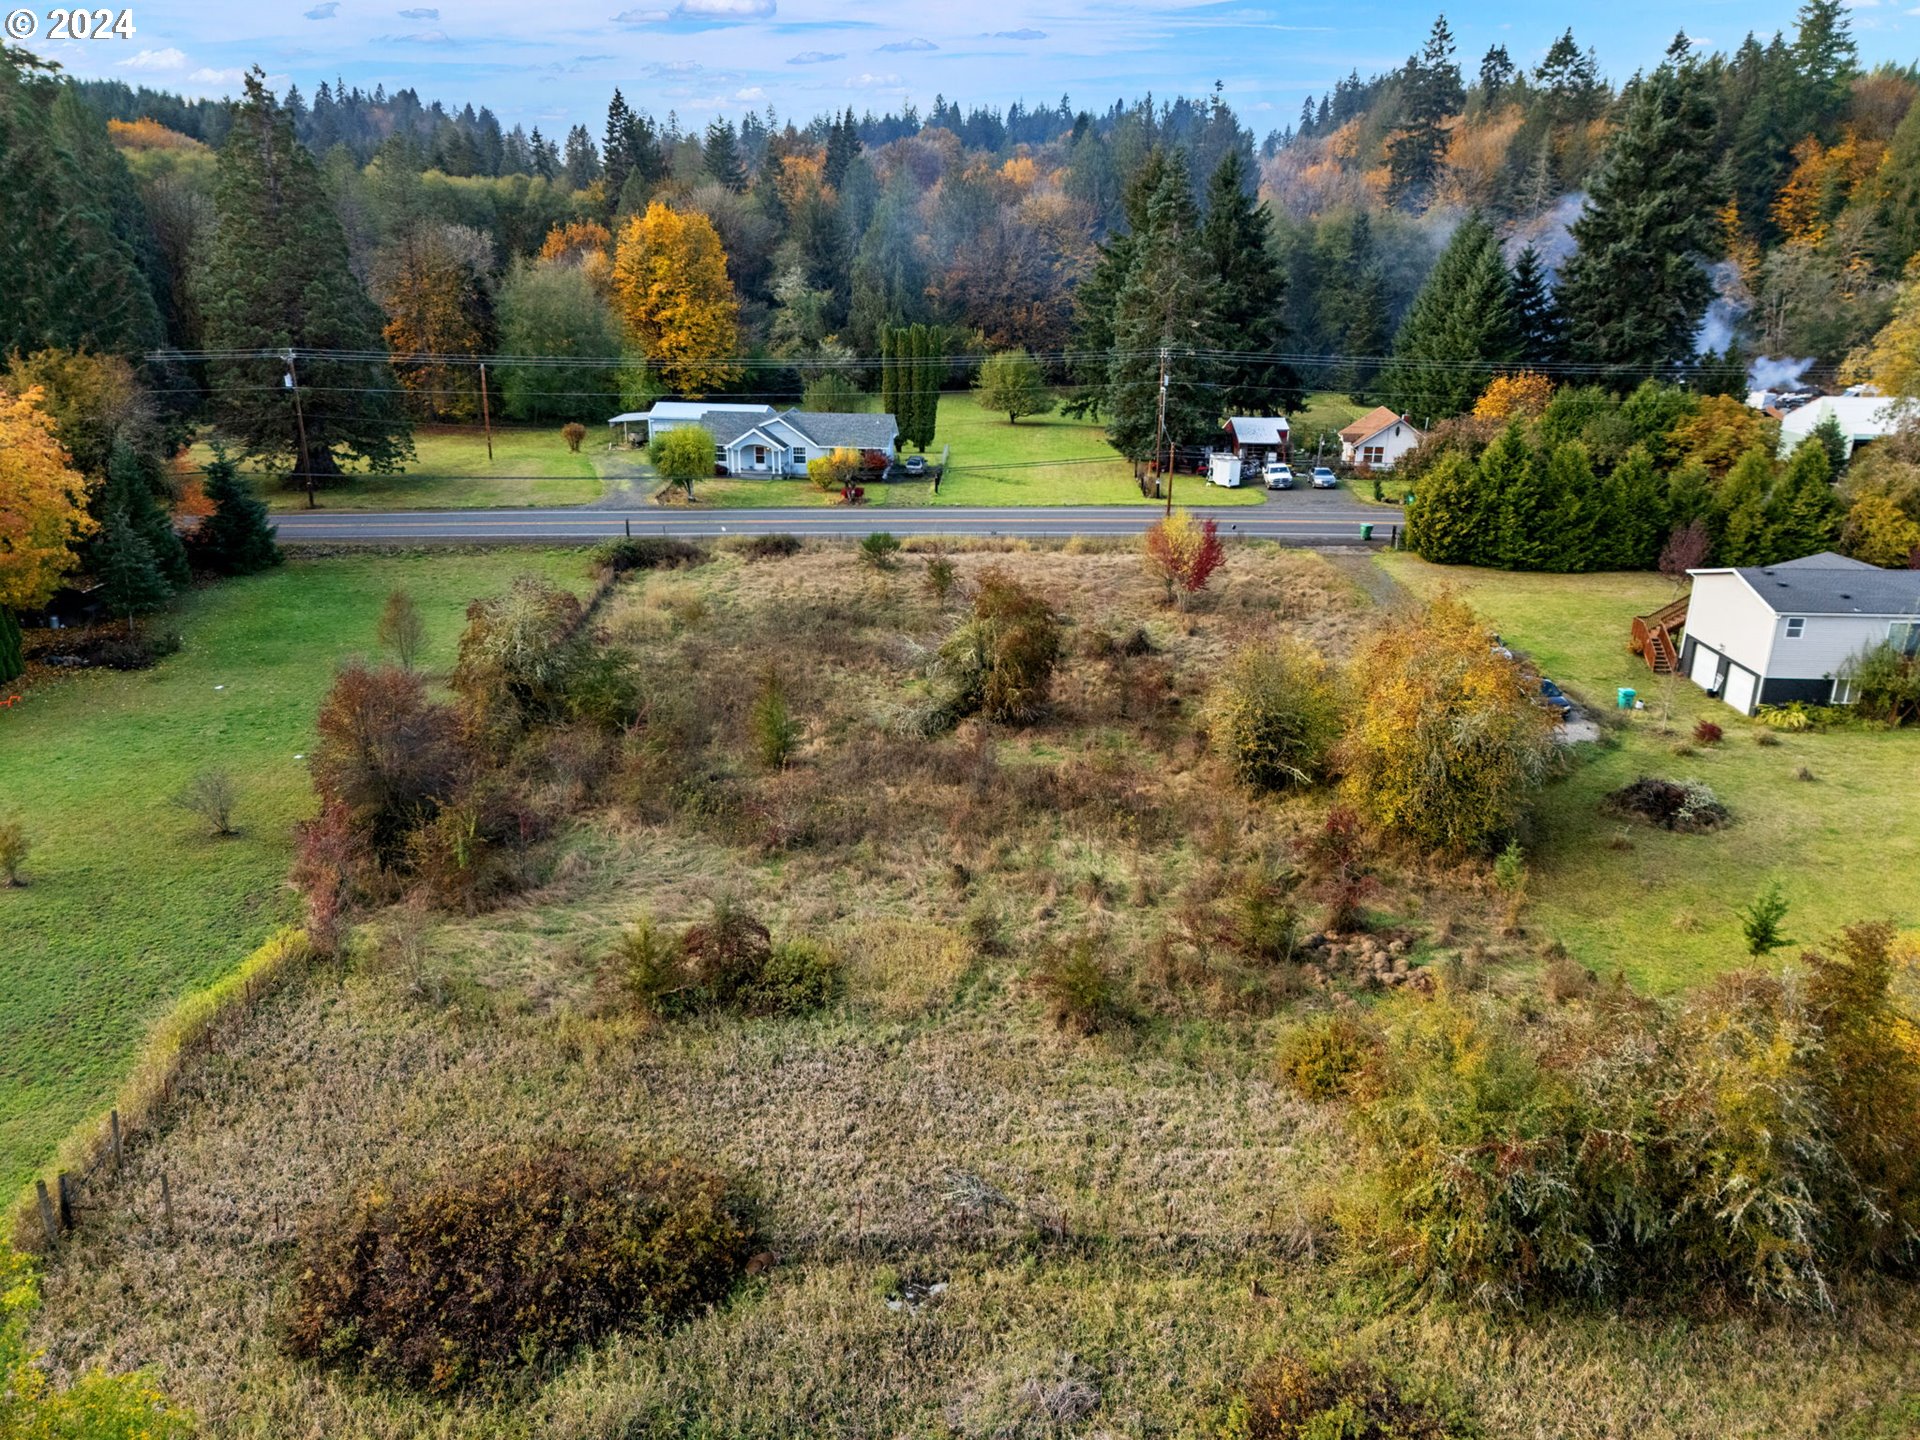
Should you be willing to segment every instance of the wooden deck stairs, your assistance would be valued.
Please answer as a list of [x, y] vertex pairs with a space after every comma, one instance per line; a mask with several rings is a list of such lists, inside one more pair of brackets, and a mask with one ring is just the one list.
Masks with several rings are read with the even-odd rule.
[[1672, 674], [1679, 666], [1681, 635], [1688, 614], [1689, 596], [1683, 595], [1650, 614], [1634, 617], [1629, 649], [1644, 658], [1655, 674]]

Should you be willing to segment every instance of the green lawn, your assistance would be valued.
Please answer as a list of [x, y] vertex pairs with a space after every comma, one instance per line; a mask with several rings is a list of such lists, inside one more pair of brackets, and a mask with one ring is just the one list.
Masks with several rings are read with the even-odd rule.
[[[492, 459], [488, 457], [484, 433], [476, 427], [421, 427], [415, 431], [416, 458], [406, 472], [393, 475], [357, 475], [346, 485], [321, 494], [320, 503], [325, 508], [364, 510], [453, 509], [554, 506], [583, 503], [600, 498], [604, 487], [595, 461], [608, 455], [603, 438], [591, 432], [580, 453], [569, 452], [557, 428], [494, 430]], [[304, 492], [287, 489], [278, 477], [255, 473], [248, 478], [275, 511], [302, 509], [307, 504]], [[198, 468], [211, 456], [204, 441], [189, 452], [189, 464]]]
[[[1610, 714], [1621, 722], [1617, 746], [1601, 747], [1547, 792], [1533, 864], [1532, 920], [1591, 968], [1615, 969], [1657, 990], [1674, 990], [1745, 959], [1735, 909], [1776, 879], [1793, 905], [1787, 932], [1800, 942], [1818, 941], [1846, 922], [1889, 917], [1904, 927], [1920, 925], [1920, 807], [1914, 800], [1920, 769], [1920, 733], [1852, 729], [1781, 736], [1777, 747], [1756, 744], [1759, 728], [1680, 678], [1655, 677], [1626, 647], [1631, 618], [1671, 599], [1673, 587], [1654, 574], [1528, 575], [1433, 566], [1405, 554], [1382, 554], [1376, 561], [1419, 593], [1450, 586], [1475, 606], [1509, 643], [1530, 653], [1547, 673], [1596, 706], [1612, 706], [1618, 686], [1634, 686], [1649, 708]], [[1601, 813], [1601, 797], [1643, 773], [1706, 781], [1732, 809], [1735, 823], [1715, 835], [1675, 835]], [[1726, 739], [1683, 756], [1673, 752], [1702, 718], [1722, 725]], [[1663, 733], [1663, 709], [1671, 695], [1671, 733]], [[1795, 778], [1804, 765], [1815, 779]]]
[[[290, 856], [290, 827], [310, 803], [306, 766], [312, 715], [337, 657], [368, 649], [383, 598], [396, 583], [412, 590], [430, 626], [429, 664], [447, 662], [468, 600], [499, 588], [510, 573], [531, 568], [583, 585], [585, 568], [577, 552], [529, 552], [357, 558], [306, 563], [195, 593], [170, 618], [186, 639], [183, 650], [147, 673], [86, 673], [28, 689], [21, 704], [0, 711], [0, 813], [21, 818], [34, 842], [24, 889], [0, 890], [0, 949], [5, 955], [5, 984], [0, 986], [0, 1193], [12, 1193], [66, 1131], [109, 1098], [145, 1028], [174, 998], [219, 976], [296, 910], [283, 881]], [[243, 785], [239, 838], [209, 839], [166, 800], [196, 769], [225, 766]]]

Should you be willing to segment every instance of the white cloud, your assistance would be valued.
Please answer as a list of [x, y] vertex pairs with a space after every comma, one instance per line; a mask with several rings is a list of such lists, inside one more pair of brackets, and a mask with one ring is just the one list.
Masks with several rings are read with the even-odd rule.
[[402, 44], [439, 45], [448, 43], [448, 36], [442, 29], [403, 35], [383, 37], [385, 43]]
[[398, 12], [399, 17], [415, 21], [439, 19], [439, 9], [423, 7], [402, 10]]
[[651, 25], [677, 20], [691, 20], [713, 22], [744, 22], [772, 17], [776, 12], [778, 0], [678, 0], [670, 9], [634, 8], [623, 11], [612, 17], [614, 23], [624, 25]]
[[1881, 0], [1842, 0], [1846, 7], [1852, 9], [1878, 8]]
[[662, 78], [679, 75], [690, 75], [701, 71], [704, 67], [697, 62], [686, 60], [679, 60], [670, 62], [655, 62], [642, 67], [641, 73], [650, 78]]
[[242, 72], [238, 69], [225, 70], [203, 67], [192, 72], [187, 78], [189, 82], [201, 85], [233, 85], [241, 82]]
[[815, 50], [800, 53], [789, 58], [786, 63], [790, 65], [809, 65], [833, 62], [846, 58], [845, 52], [824, 52]]
[[901, 77], [895, 73], [876, 74], [869, 72], [864, 72], [856, 76], [849, 76], [844, 83], [851, 88], [880, 88], [897, 87], [902, 84]]
[[304, 12], [305, 18], [312, 20], [324, 20], [334, 18], [338, 8], [339, 0], [323, 0], [323, 2]]
[[766, 98], [766, 92], [762, 87], [752, 86], [737, 90], [732, 98], [737, 102], [756, 102]]
[[129, 59], [120, 62], [121, 68], [149, 71], [169, 71], [181, 69], [187, 62], [187, 56], [177, 48], [170, 47], [162, 50], [143, 49]]
[[889, 43], [876, 47], [880, 53], [901, 53], [935, 51], [939, 49], [939, 45], [923, 38], [915, 38], [910, 40]]
[[1048, 38], [1047, 32], [1031, 28], [1023, 28], [1018, 30], [994, 32], [989, 38], [1023, 41], [1029, 41], [1040, 40]]

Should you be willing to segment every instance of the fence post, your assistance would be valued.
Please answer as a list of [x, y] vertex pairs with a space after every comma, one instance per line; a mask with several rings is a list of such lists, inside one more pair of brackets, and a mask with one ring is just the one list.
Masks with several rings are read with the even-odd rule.
[[73, 1228], [73, 1199], [71, 1182], [69, 1172], [61, 1171], [57, 1177], [57, 1208], [60, 1227], [63, 1232]]
[[35, 1183], [38, 1211], [50, 1246], [57, 1246], [60, 1234], [53, 1206], [50, 1199], [47, 1185], [44, 1179], [36, 1179]]

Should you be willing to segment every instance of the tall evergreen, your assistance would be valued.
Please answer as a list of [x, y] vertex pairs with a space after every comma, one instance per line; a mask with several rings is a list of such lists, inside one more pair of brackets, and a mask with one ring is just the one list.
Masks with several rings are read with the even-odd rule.
[[1832, 485], [1832, 470], [1827, 451], [1818, 438], [1811, 435], [1796, 447], [1768, 500], [1769, 552], [1766, 563], [1778, 563], [1831, 549], [1838, 541], [1845, 510]]
[[217, 448], [205, 471], [204, 492], [214, 508], [194, 532], [191, 551], [195, 564], [215, 574], [234, 575], [250, 573], [279, 564], [284, 559], [275, 541], [275, 528], [269, 523], [267, 506], [256, 497], [239, 476], [238, 467], [223, 449]]
[[1608, 504], [1610, 497], [1596, 475], [1586, 446], [1577, 440], [1555, 447], [1546, 457], [1547, 491], [1557, 502], [1557, 514], [1548, 521], [1548, 548], [1544, 568], [1572, 574], [1606, 568], [1612, 527]]
[[1501, 488], [1500, 555], [1502, 567], [1513, 570], [1542, 571], [1560, 569], [1565, 495], [1561, 489], [1562, 471], [1552, 463], [1553, 452], [1531, 452], [1526, 463], [1514, 469]]
[[1387, 404], [1423, 425], [1467, 411], [1501, 366], [1515, 357], [1518, 347], [1511, 284], [1493, 228], [1477, 212], [1462, 222], [1426, 280], [1395, 339], [1394, 357], [1380, 383]]
[[1695, 65], [1684, 53], [1671, 54], [1668, 62], [1633, 86], [1622, 125], [1592, 185], [1586, 209], [1571, 228], [1577, 248], [1563, 270], [1558, 295], [1567, 317], [1568, 351], [1611, 368], [1611, 382], [1620, 390], [1688, 358], [1713, 288], [1703, 263], [1717, 246], [1710, 186], [1713, 168], [1714, 118]]
[[1444, 121], [1459, 112], [1464, 102], [1461, 73], [1454, 59], [1454, 43], [1444, 15], [1437, 17], [1421, 54], [1409, 59], [1402, 72], [1401, 128], [1388, 143], [1389, 198], [1397, 203], [1425, 203], [1441, 173], [1447, 140]]
[[1487, 565], [1507, 564], [1506, 514], [1509, 494], [1519, 490], [1532, 466], [1533, 456], [1523, 425], [1516, 417], [1493, 441], [1481, 455], [1477, 465], [1478, 495], [1474, 527], [1478, 538], [1476, 563]]
[[1769, 563], [1773, 558], [1773, 528], [1768, 503], [1777, 466], [1765, 446], [1755, 446], [1740, 457], [1723, 481], [1716, 496], [1717, 532], [1716, 550], [1719, 563], [1730, 566], [1746, 566]]
[[1237, 149], [1226, 152], [1207, 184], [1207, 215], [1200, 228], [1200, 244], [1210, 268], [1215, 310], [1214, 348], [1236, 354], [1220, 364], [1220, 408], [1227, 414], [1291, 413], [1303, 404], [1305, 394], [1297, 373], [1282, 360], [1239, 358], [1252, 354], [1285, 351], [1287, 335], [1285, 317], [1287, 278], [1271, 245], [1271, 216], [1267, 205], [1250, 194], [1249, 169]]
[[114, 444], [106, 469], [106, 479], [94, 508], [103, 521], [102, 529], [93, 541], [90, 562], [97, 570], [104, 543], [104, 520], [109, 514], [118, 513], [145, 545], [159, 580], [169, 594], [190, 581], [190, 570], [182, 543], [174, 530], [169, 512], [161, 502], [163, 479], [156, 459], [123, 443]]
[[1475, 466], [1465, 455], [1455, 451], [1442, 456], [1421, 478], [1407, 514], [1407, 542], [1412, 552], [1429, 561], [1442, 564], [1475, 564], [1486, 558], [1486, 529], [1480, 509], [1481, 484]]
[[385, 353], [380, 314], [350, 268], [345, 234], [311, 156], [295, 138], [291, 120], [276, 104], [257, 68], [245, 78], [245, 101], [235, 109], [230, 133], [220, 153], [214, 190], [216, 223], [198, 282], [209, 348], [232, 352], [295, 352], [299, 396], [287, 384], [288, 366], [281, 357], [222, 361], [210, 366], [215, 417], [243, 454], [326, 483], [351, 462], [382, 472], [397, 470], [412, 454], [411, 432], [400, 394], [385, 360], [339, 360], [297, 355], [299, 351]]
[[741, 158], [733, 124], [726, 117], [718, 117], [706, 129], [703, 147], [703, 164], [707, 174], [727, 189], [736, 193], [744, 192], [747, 186], [746, 168]]
[[1092, 269], [1074, 290], [1074, 357], [1069, 366], [1079, 390], [1062, 405], [1062, 414], [1092, 419], [1106, 413], [1109, 396], [1109, 373], [1117, 300], [1130, 272], [1139, 236], [1147, 226], [1148, 209], [1168, 163], [1164, 149], [1152, 148], [1121, 189], [1119, 218], [1125, 226], [1098, 244]]
[[147, 540], [136, 530], [123, 510], [115, 506], [107, 512], [91, 560], [91, 569], [100, 586], [103, 599], [112, 614], [131, 623], [134, 616], [149, 613], [164, 606], [174, 591], [162, 574]]
[[1520, 253], [1512, 270], [1511, 293], [1516, 356], [1525, 365], [1551, 366], [1562, 357], [1564, 322], [1542, 259], [1535, 246], [1528, 244]]
[[1615, 569], [1652, 569], [1670, 529], [1666, 489], [1646, 448], [1635, 445], [1604, 480], [1606, 527], [1596, 553], [1599, 567]]
[[606, 194], [609, 202], [617, 204], [633, 167], [632, 144], [635, 116], [617, 86], [609, 103], [603, 136], [601, 151]]
[[824, 156], [822, 177], [828, 185], [839, 188], [860, 149], [858, 129], [850, 106], [835, 122], [829, 130]]
[[1162, 355], [1167, 362], [1166, 433], [1169, 443], [1188, 444], [1208, 441], [1217, 430], [1221, 412], [1211, 364], [1202, 357], [1213, 329], [1213, 302], [1185, 154], [1177, 149], [1167, 152], [1160, 178], [1147, 207], [1145, 226], [1134, 237], [1130, 268], [1114, 302], [1113, 353], [1108, 366], [1108, 438], [1118, 451], [1137, 462], [1152, 457], [1158, 444]]

